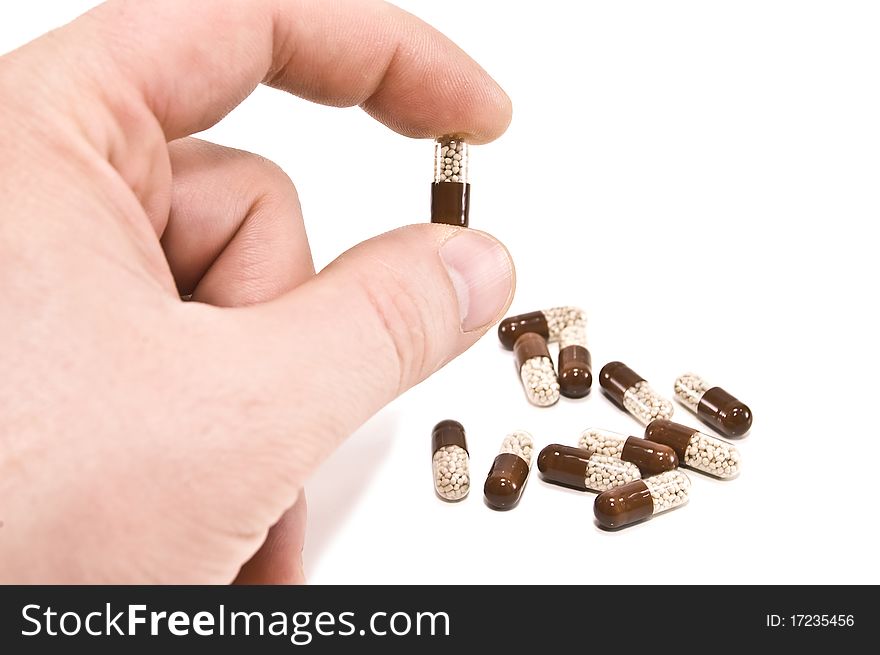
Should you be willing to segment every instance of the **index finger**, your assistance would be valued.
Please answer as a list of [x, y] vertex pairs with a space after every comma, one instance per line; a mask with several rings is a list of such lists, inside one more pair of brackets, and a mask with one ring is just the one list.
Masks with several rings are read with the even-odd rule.
[[397, 7], [378, 0], [216, 0], [154, 0], [110, 0], [52, 35], [74, 50], [58, 65], [75, 67], [75, 77], [81, 77], [83, 68], [92, 72], [110, 109], [131, 114], [130, 98], [142, 98], [170, 140], [204, 130], [218, 121], [262, 82], [316, 102], [336, 106], [358, 105], [395, 131], [412, 137], [430, 137], [450, 133], [462, 134], [475, 143], [487, 142], [502, 134], [511, 119], [510, 99], [481, 67], [438, 31]]

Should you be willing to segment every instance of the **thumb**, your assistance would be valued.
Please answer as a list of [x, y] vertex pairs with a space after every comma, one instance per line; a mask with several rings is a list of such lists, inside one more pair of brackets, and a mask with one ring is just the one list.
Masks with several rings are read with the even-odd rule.
[[512, 299], [515, 275], [512, 262], [505, 247], [484, 232], [433, 224], [404, 227], [364, 242], [341, 256], [317, 276], [276, 300], [247, 308], [227, 310], [230, 333], [225, 335], [215, 357], [225, 361], [224, 368], [234, 374], [222, 382], [232, 386], [246, 424], [227, 431], [231, 438], [248, 439], [241, 449], [234, 448], [262, 483], [274, 479], [284, 487], [279, 514], [322, 460], [346, 437], [383, 406], [475, 343], [504, 314]]

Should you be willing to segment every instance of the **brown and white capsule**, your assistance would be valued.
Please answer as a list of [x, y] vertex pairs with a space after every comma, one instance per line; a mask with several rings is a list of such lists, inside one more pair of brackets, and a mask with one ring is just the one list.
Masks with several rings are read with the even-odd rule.
[[469, 157], [468, 144], [460, 137], [453, 135], [436, 138], [434, 152], [434, 177], [431, 193], [431, 222], [468, 227], [469, 221], [469, 196], [470, 192], [469, 173]]
[[594, 505], [594, 515], [601, 526], [610, 529], [620, 528], [648, 518], [654, 515], [685, 504], [689, 499], [690, 480], [681, 470], [672, 470], [603, 492], [596, 499]]
[[558, 401], [560, 393], [560, 387], [545, 339], [536, 333], [525, 333], [517, 339], [514, 349], [517, 365], [523, 387], [528, 400], [535, 405], [543, 407], [552, 405]]
[[645, 438], [671, 447], [676, 453], [682, 465], [719, 478], [732, 478], [740, 472], [741, 460], [737, 448], [731, 444], [718, 438], [703, 433], [693, 428], [667, 420], [658, 419], [650, 423], [645, 430]]
[[677, 468], [679, 464], [679, 459], [676, 453], [671, 447], [645, 439], [600, 429], [590, 428], [582, 433], [579, 443], [580, 447], [605, 456], [617, 458], [635, 465], [644, 478]]
[[592, 385], [591, 356], [586, 346], [586, 330], [584, 324], [574, 324], [568, 326], [561, 331], [559, 342], [558, 369], [558, 378], [560, 386], [560, 393], [569, 398], [582, 398], [589, 394]]
[[620, 459], [594, 453], [586, 449], [556, 444], [550, 444], [539, 453], [537, 463], [538, 469], [544, 479], [549, 482], [578, 489], [601, 492], [640, 479], [639, 469], [633, 464]]
[[655, 392], [645, 380], [622, 362], [614, 361], [605, 365], [600, 372], [600, 385], [609, 398], [628, 412], [645, 426], [656, 418], [670, 418], [674, 410], [672, 403]]
[[459, 422], [452, 420], [443, 420], [434, 427], [432, 433], [432, 464], [435, 492], [442, 498], [449, 501], [456, 501], [465, 498], [469, 491], [469, 456], [467, 448], [465, 430]]
[[502, 345], [509, 350], [513, 348], [516, 341], [524, 333], [532, 332], [541, 335], [549, 343], [554, 343], [561, 340], [563, 331], [567, 328], [575, 326], [584, 327], [586, 322], [585, 314], [582, 309], [572, 306], [563, 306], [518, 315], [504, 318], [499, 324], [498, 329], [499, 339]]
[[728, 437], [741, 437], [747, 433], [752, 423], [752, 413], [748, 406], [720, 387], [710, 385], [698, 375], [688, 373], [676, 379], [674, 389], [676, 400], [713, 428]]
[[519, 501], [528, 478], [532, 458], [533, 440], [527, 432], [521, 431], [516, 431], [505, 437], [499, 454], [493, 462], [484, 485], [484, 497], [486, 502], [492, 509], [505, 510], [515, 507]]

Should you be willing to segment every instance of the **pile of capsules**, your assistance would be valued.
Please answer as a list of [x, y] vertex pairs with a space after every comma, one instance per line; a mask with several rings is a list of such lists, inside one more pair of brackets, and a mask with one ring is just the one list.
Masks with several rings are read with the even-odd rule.
[[[579, 490], [598, 492], [593, 511], [600, 526], [609, 530], [624, 527], [685, 504], [690, 494], [690, 478], [677, 468], [681, 466], [721, 479], [730, 479], [740, 473], [740, 454], [731, 443], [670, 420], [674, 410], [673, 403], [655, 392], [643, 377], [619, 361], [607, 363], [599, 373], [600, 386], [607, 397], [645, 426], [643, 438], [600, 429], [585, 429], [576, 446], [550, 444], [538, 453], [537, 466], [544, 481]], [[576, 398], [588, 395], [592, 384], [591, 359], [585, 340], [585, 315], [575, 307], [562, 307], [506, 318], [497, 329], [501, 343], [516, 354], [517, 366], [528, 401], [543, 407], [556, 403], [561, 395]], [[720, 387], [707, 384], [701, 377], [688, 373], [675, 379], [674, 398], [715, 430], [727, 437], [742, 437], [751, 428], [752, 414], [747, 406]], [[506, 436], [484, 484], [485, 504], [496, 510], [513, 509], [521, 498], [532, 465], [534, 444], [531, 434], [518, 430]], [[459, 501], [467, 496], [470, 488], [469, 458], [464, 427], [455, 420], [443, 420], [432, 431], [433, 474], [436, 493], [446, 501]], [[550, 342], [559, 342], [558, 375], [547, 348]]]

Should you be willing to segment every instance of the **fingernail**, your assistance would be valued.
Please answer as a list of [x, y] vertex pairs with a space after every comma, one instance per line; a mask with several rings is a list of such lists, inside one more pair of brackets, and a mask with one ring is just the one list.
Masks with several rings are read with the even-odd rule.
[[453, 285], [458, 300], [462, 331], [467, 332], [485, 327], [500, 317], [511, 296], [514, 274], [513, 264], [506, 249], [496, 240], [478, 231], [462, 229], [442, 244], [439, 253]]

